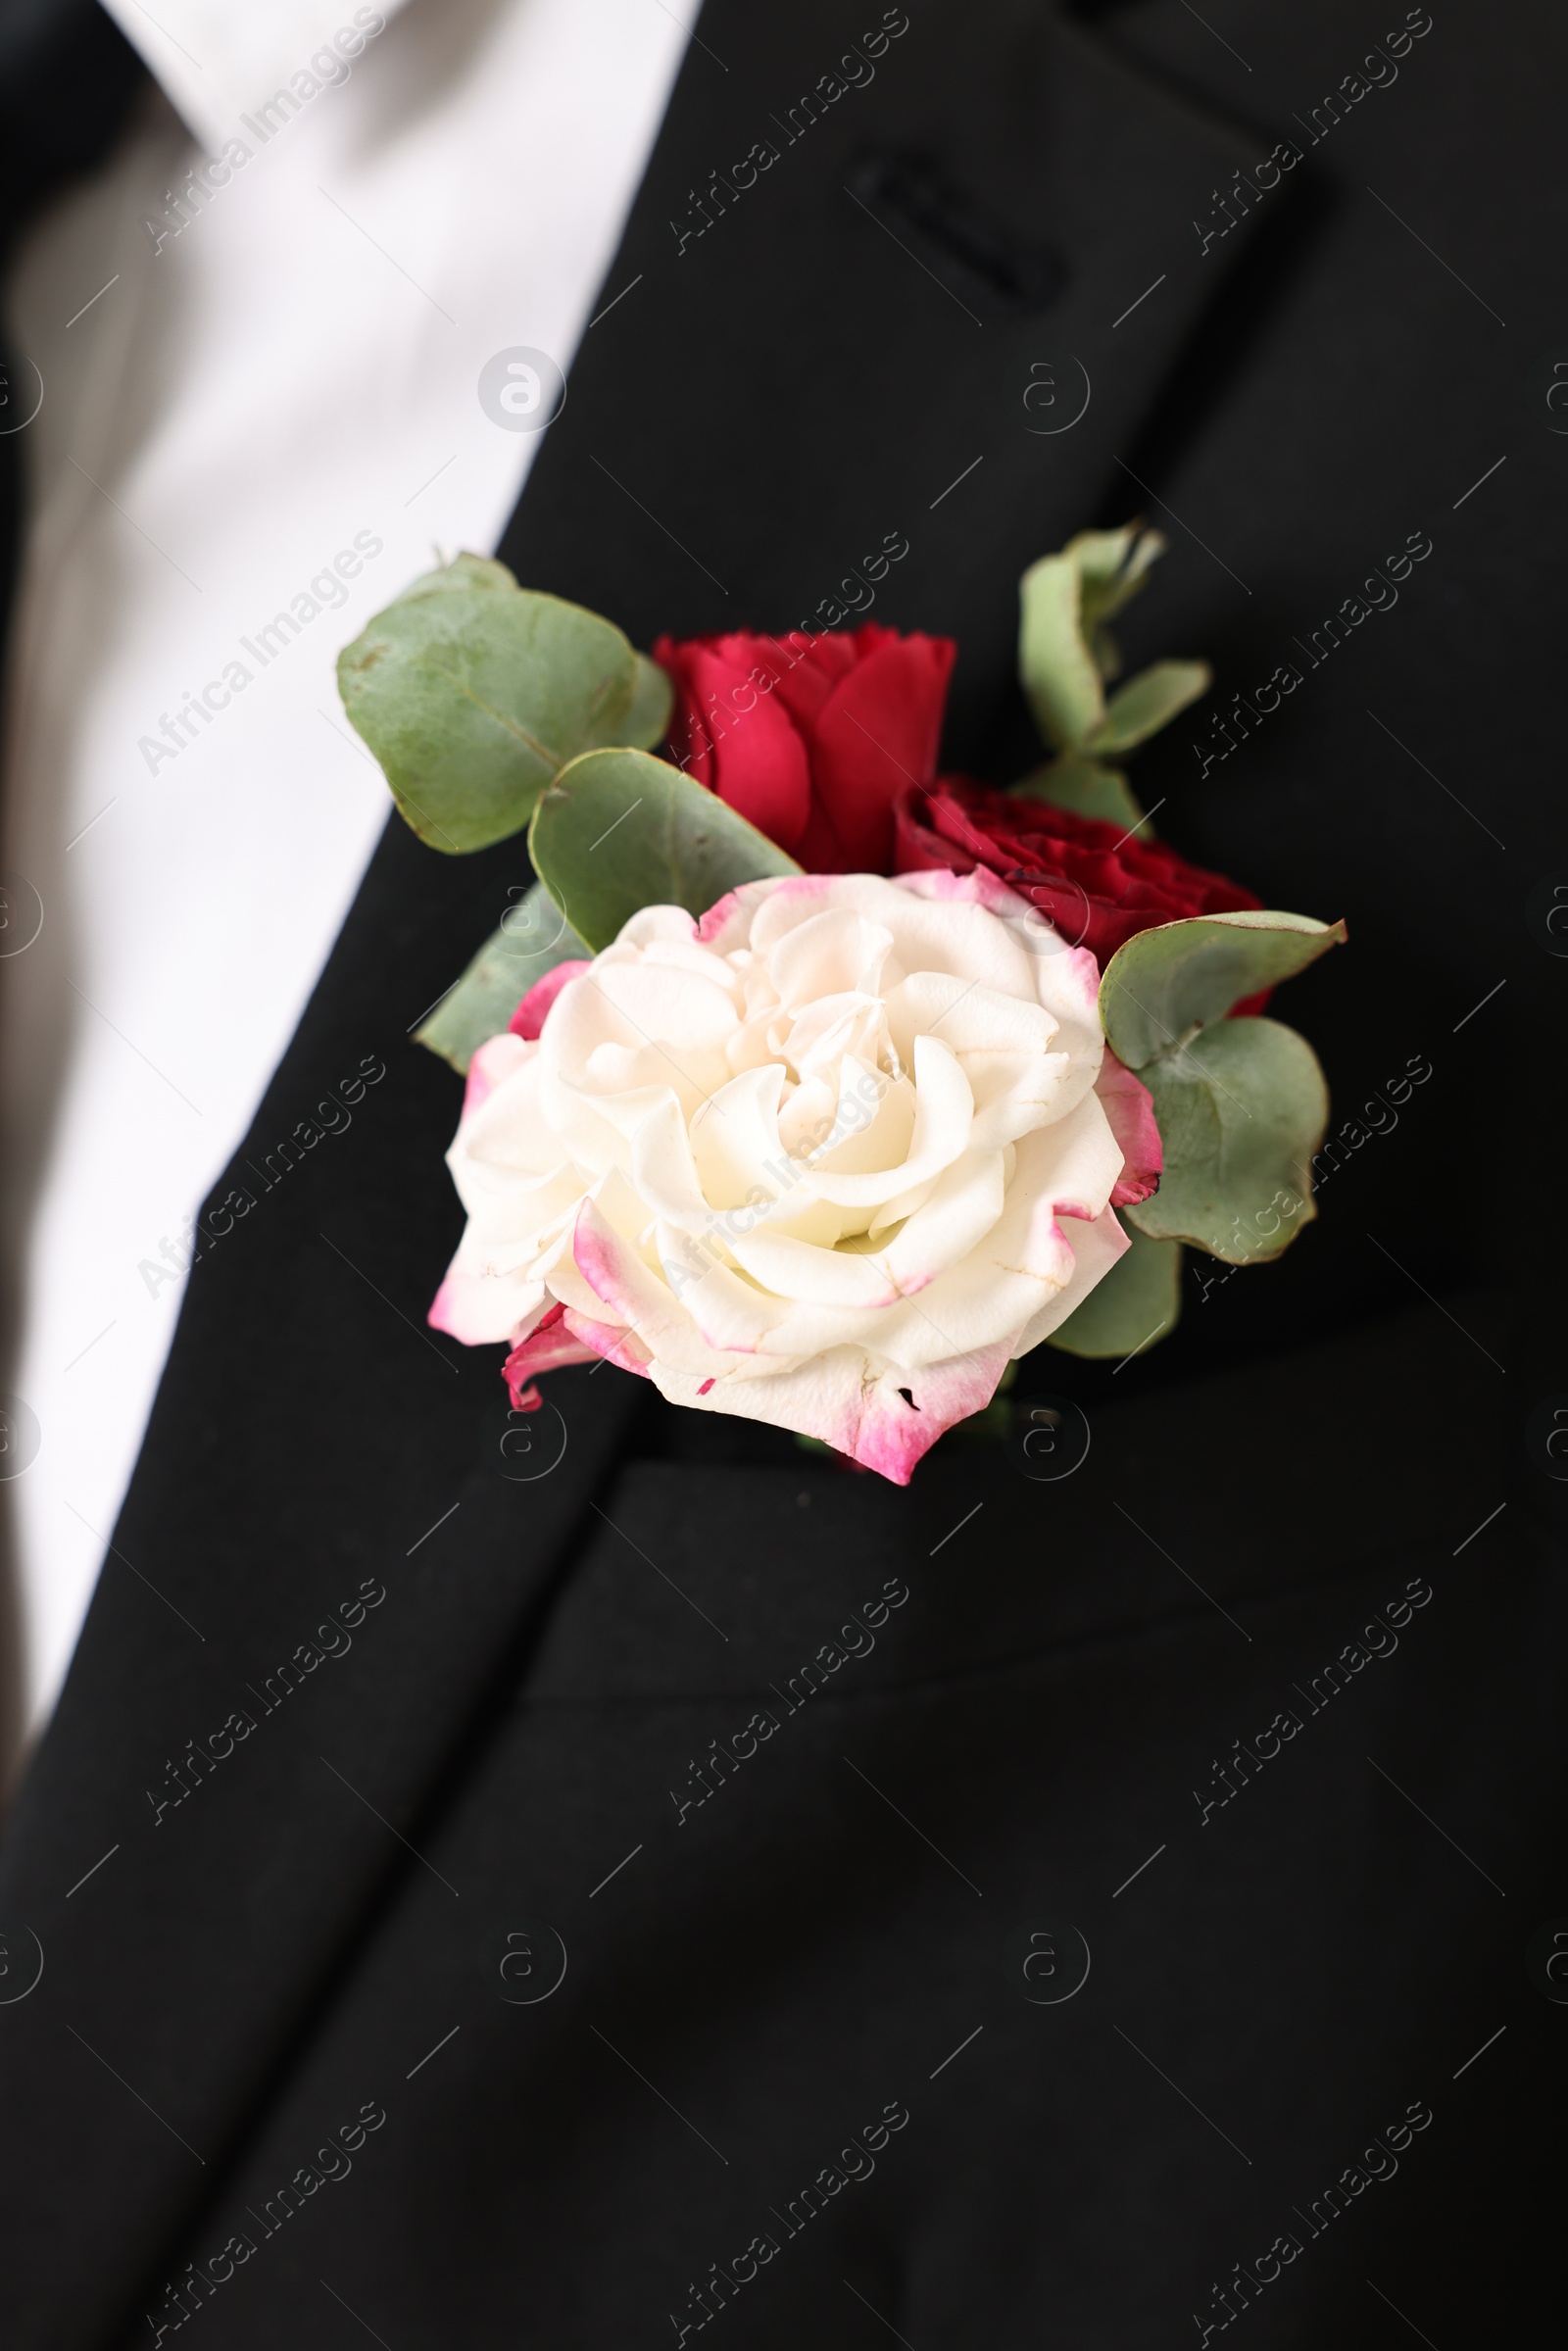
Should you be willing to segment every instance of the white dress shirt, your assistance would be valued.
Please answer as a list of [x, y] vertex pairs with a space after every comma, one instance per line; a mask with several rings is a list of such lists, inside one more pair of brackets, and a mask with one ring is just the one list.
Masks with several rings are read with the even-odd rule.
[[[178, 1312], [188, 1222], [243, 1135], [321, 969], [390, 805], [381, 776], [344, 721], [333, 683], [336, 652], [435, 555], [493, 548], [541, 439], [491, 421], [477, 396], [481, 370], [499, 351], [531, 346], [568, 367], [612, 259], [678, 67], [686, 33], [658, 0], [383, 0], [379, 11], [309, 0], [162, 0], [157, 23], [130, 0], [106, 2], [160, 82], [108, 167], [71, 191], [27, 235], [8, 286], [14, 419], [42, 400], [24, 436], [31, 498], [6, 714], [2, 865], [42, 902], [39, 936], [0, 962], [0, 1138], [12, 1347], [1, 1380], [36, 1420], [36, 1456], [0, 1488], [10, 1513], [28, 1723], [36, 1729], [57, 1695], [133, 1465]], [[245, 1381], [245, 1334], [235, 1332], [232, 1378]], [[295, 628], [257, 639], [282, 611]]]

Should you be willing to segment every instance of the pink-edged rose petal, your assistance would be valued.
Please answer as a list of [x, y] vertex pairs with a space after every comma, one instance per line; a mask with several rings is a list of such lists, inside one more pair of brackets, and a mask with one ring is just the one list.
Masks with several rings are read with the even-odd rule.
[[[516, 1410], [535, 1410], [541, 1400], [536, 1391], [528, 1386], [534, 1376], [568, 1365], [595, 1361], [598, 1351], [576, 1337], [565, 1320], [565, 1309], [554, 1302], [529, 1336], [520, 1341], [507, 1357], [502, 1369]], [[533, 1401], [523, 1400], [530, 1394]]]
[[481, 1044], [471, 1056], [466, 1083], [463, 1116], [466, 1120], [478, 1110], [497, 1086], [526, 1059], [521, 1039], [503, 1032]]
[[1096, 1090], [1117, 1144], [1123, 1154], [1123, 1170], [1109, 1199], [1113, 1206], [1129, 1206], [1149, 1199], [1157, 1189], [1163, 1166], [1163, 1153], [1152, 1095], [1106, 1045]]
[[[561, 965], [525, 999], [514, 1030], [485, 1042], [449, 1163], [470, 1220], [431, 1317], [465, 1341], [508, 1341], [507, 1380], [517, 1409], [536, 1409], [540, 1374], [599, 1359], [641, 1373], [679, 1405], [761, 1421], [816, 1438], [855, 1464], [902, 1485], [944, 1431], [987, 1406], [1006, 1364], [1056, 1325], [1129, 1246], [1109, 1201], [1148, 1198], [1161, 1160], [1148, 1091], [1103, 1052], [1094, 956], [1061, 943], [1007, 885], [983, 867], [968, 874], [807, 873], [741, 884], [699, 921], [677, 906], [645, 906], [593, 963], [591, 987]], [[828, 656], [814, 677], [823, 723], [842, 687], [879, 682], [868, 658], [837, 671]]]
[[509, 1023], [509, 1032], [526, 1041], [537, 1040], [541, 1035], [547, 1015], [564, 988], [589, 968], [588, 959], [574, 958], [560, 962], [536, 980], [517, 1004]]
[[575, 1360], [600, 1359], [642, 1376], [647, 1376], [652, 1358], [635, 1332], [627, 1327], [594, 1320], [574, 1309], [566, 1309], [566, 1327], [582, 1344], [587, 1352]]

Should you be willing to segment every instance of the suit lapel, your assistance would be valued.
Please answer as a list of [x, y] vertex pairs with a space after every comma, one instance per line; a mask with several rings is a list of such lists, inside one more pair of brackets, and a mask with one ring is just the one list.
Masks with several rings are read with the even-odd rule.
[[[997, 0], [977, 20], [956, 6], [920, 12], [873, 60], [851, 34], [865, 14], [820, 4], [745, 27], [736, 9], [708, 13], [703, 31], [732, 70], [693, 49], [602, 302], [620, 296], [586, 337], [567, 403], [502, 548], [524, 579], [612, 609], [636, 641], [740, 626], [837, 625], [875, 577], [875, 617], [959, 638], [946, 753], [959, 764], [1005, 758], [997, 727], [1017, 724], [1019, 758], [1032, 757], [1013, 681], [1017, 574], [1102, 506], [1123, 519], [1143, 494], [1119, 467], [1192, 329], [1255, 224], [1204, 250], [1191, 223], [1236, 162], [1257, 160], [1259, 144], [1174, 105], [1063, 22], [1035, 6]], [[876, 76], [810, 116], [803, 95], [847, 76], [846, 50]], [[874, 577], [885, 536], [907, 539], [909, 554]]]
[[[441, 1158], [458, 1111], [456, 1081], [406, 1038], [527, 875], [519, 842], [466, 860], [432, 855], [394, 820], [254, 1126], [219, 1189], [146, 1442], [58, 1713], [20, 1798], [0, 1873], [0, 2095], [12, 2120], [3, 2199], [17, 2342], [96, 2342], [211, 2190], [255, 2106], [401, 1872], [419, 1868], [420, 1826], [539, 1625], [641, 1392], [613, 1370], [560, 1375], [524, 1457], [503, 1453], [498, 1349], [466, 1354], [422, 1323], [461, 1221]], [[951, 748], [965, 764], [1005, 766], [1016, 572], [1102, 503], [1131, 507], [1114, 465], [1223, 265], [1177, 246], [1215, 179], [1249, 149], [1158, 96], [1032, 6], [920, 10], [885, 40], [822, 0], [766, 19], [731, 0], [705, 13], [602, 303], [503, 550], [522, 577], [612, 612], [644, 645], [659, 630], [830, 622], [872, 582], [877, 617], [953, 632], [962, 644]], [[1166, 281], [1123, 326], [1116, 317], [1163, 269]]]

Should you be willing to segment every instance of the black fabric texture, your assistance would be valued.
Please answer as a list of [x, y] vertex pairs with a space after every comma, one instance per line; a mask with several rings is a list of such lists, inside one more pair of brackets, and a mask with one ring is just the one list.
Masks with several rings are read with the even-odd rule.
[[[905, 1493], [802, 1453], [784, 1434], [673, 1411], [613, 1366], [553, 1374], [525, 1431], [507, 1422], [497, 1347], [465, 1351], [422, 1321], [463, 1221], [443, 1161], [461, 1087], [407, 1036], [529, 876], [522, 842], [445, 859], [394, 820], [231, 1173], [258, 1200], [197, 1262], [150, 1430], [65, 1690], [0, 1847], [0, 2291], [15, 2351], [443, 2345], [785, 2344], [1146, 2348], [1231, 2332], [1266, 2351], [1521, 2339], [1552, 2295], [1564, 2023], [1538, 1937], [1564, 1927], [1561, 1491], [1526, 1439], [1552, 1388], [1561, 1245], [1544, 1232], [1557, 1134], [1545, 1078], [1563, 972], [1533, 914], [1559, 834], [1553, 614], [1561, 455], [1522, 389], [1553, 335], [1567, 226], [1554, 171], [1565, 33], [1549, 11], [1440, 13], [1399, 71], [1313, 143], [1300, 123], [1375, 36], [1348, 0], [1297, 20], [1237, 4], [1217, 37], [1175, 0], [1070, 21], [1020, 0], [913, 6], [874, 76], [789, 139], [790, 111], [876, 12], [707, 7], [601, 303], [501, 552], [521, 578], [611, 613], [632, 636], [802, 623], [889, 531], [909, 540], [873, 615], [959, 640], [945, 763], [1006, 781], [1035, 756], [1014, 677], [1017, 573], [1083, 524], [1148, 513], [1173, 545], [1125, 632], [1130, 659], [1207, 654], [1216, 695], [1140, 757], [1138, 788], [1179, 849], [1352, 934], [1280, 1001], [1331, 1072], [1336, 1133], [1414, 1059], [1431, 1065], [1390, 1128], [1345, 1144], [1313, 1227], [1278, 1266], [1189, 1284], [1178, 1331], [1122, 1367], [1037, 1352], [1019, 1393], [1059, 1415], [1060, 1451], [944, 1440]], [[1313, 661], [1312, 634], [1380, 562], [1429, 536], [1397, 598]], [[1208, 715], [1291, 660], [1301, 684], [1205, 768]], [[269, 1160], [326, 1088], [359, 1075], [353, 1125], [283, 1175]], [[1292, 136], [1304, 161], [1223, 238], [1213, 193]], [[695, 197], [763, 137], [780, 158], [698, 236]], [[1093, 396], [1069, 430], [1038, 434], [1040, 371]]]

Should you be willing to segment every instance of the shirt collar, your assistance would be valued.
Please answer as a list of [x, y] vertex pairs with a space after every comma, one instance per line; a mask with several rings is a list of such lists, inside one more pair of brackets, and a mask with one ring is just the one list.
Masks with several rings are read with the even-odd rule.
[[352, 71], [352, 61], [405, 4], [405, 0], [378, 0], [374, 8], [344, 0], [270, 0], [261, 8], [252, 0], [162, 0], [157, 22], [131, 0], [102, 0], [102, 4], [139, 54], [193, 135], [216, 154], [228, 139], [246, 136], [240, 117], [268, 104], [280, 89], [305, 102]]

